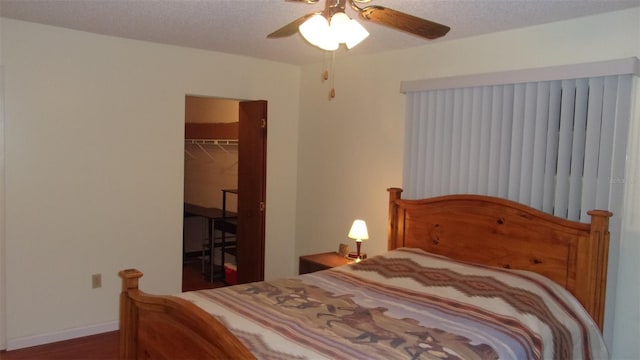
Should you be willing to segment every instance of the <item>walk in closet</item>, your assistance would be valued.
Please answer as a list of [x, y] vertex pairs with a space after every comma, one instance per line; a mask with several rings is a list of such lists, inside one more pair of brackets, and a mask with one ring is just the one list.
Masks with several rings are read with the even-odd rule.
[[239, 101], [203, 97], [187, 96], [185, 103], [184, 186], [184, 207], [183, 260], [186, 265], [199, 267], [203, 278], [211, 282], [222, 281], [233, 284], [235, 275], [237, 248], [237, 227], [239, 122], [238, 117]]
[[241, 101], [193, 96], [187, 96], [185, 102], [184, 186], [183, 266], [183, 286], [186, 266], [200, 266], [198, 273], [208, 282], [244, 283], [264, 280], [265, 243], [267, 142], [267, 100]]

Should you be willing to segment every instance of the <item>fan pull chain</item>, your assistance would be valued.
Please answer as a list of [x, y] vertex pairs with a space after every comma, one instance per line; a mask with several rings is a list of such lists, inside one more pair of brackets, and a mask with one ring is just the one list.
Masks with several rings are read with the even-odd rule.
[[332, 51], [331, 54], [330, 68], [332, 75], [330, 78], [330, 85], [329, 100], [335, 98], [335, 89], [334, 84], [336, 75], [335, 74], [335, 51]]
[[324, 53], [323, 64], [323, 70], [321, 76], [322, 82], [324, 82], [328, 80], [329, 78], [329, 71], [328, 66], [329, 60], [329, 52], [325, 51]]
[[335, 66], [335, 51], [326, 51], [323, 62], [323, 70], [321, 76], [322, 83], [329, 80], [330, 87], [329, 96], [329, 100], [335, 98], [335, 89], [334, 84], [335, 76], [334, 72]]

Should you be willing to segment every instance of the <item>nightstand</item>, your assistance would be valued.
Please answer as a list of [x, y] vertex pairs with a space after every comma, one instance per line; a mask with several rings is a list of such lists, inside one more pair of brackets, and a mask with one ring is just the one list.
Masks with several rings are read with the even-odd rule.
[[299, 274], [304, 274], [327, 269], [351, 263], [352, 261], [342, 256], [335, 252], [328, 252], [326, 253], [322, 253], [300, 256], [299, 261]]

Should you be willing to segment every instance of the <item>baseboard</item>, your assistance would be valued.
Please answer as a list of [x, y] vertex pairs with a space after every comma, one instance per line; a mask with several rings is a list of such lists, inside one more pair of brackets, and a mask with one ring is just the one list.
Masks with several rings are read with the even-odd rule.
[[112, 322], [104, 323], [81, 328], [70, 329], [58, 332], [55, 332], [32, 336], [7, 340], [6, 345], [6, 350], [8, 351], [45, 344], [98, 334], [108, 332], [119, 330], [119, 321], [114, 321]]

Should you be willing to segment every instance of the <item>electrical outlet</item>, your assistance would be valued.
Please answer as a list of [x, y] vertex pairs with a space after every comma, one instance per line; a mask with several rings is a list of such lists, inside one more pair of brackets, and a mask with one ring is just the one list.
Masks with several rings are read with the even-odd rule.
[[102, 284], [101, 274], [99, 273], [92, 275], [92, 289], [101, 288]]

